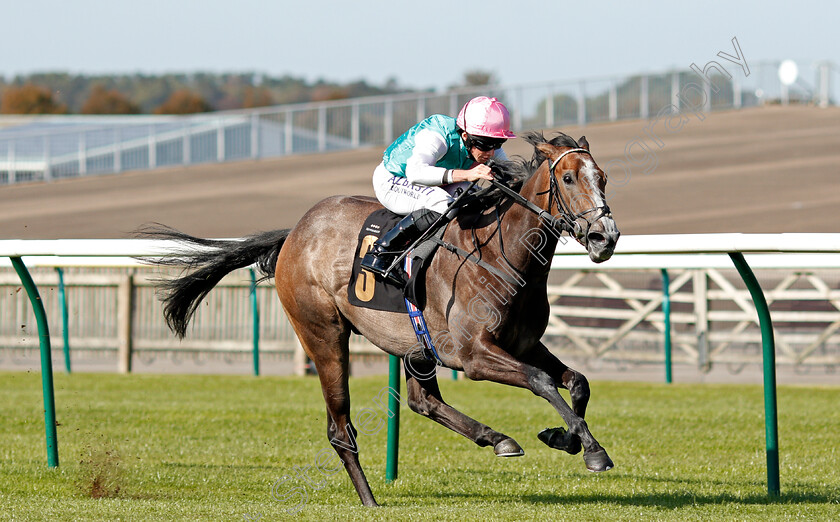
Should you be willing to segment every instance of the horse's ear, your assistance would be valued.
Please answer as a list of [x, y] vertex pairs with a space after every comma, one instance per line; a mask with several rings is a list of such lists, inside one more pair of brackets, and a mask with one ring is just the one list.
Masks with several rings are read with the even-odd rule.
[[579, 145], [583, 148], [587, 150], [589, 150], [589, 144], [585, 136], [581, 136], [578, 141]]
[[551, 158], [556, 152], [556, 148], [552, 145], [546, 142], [543, 142], [535, 144], [535, 148], [539, 151], [544, 158]]

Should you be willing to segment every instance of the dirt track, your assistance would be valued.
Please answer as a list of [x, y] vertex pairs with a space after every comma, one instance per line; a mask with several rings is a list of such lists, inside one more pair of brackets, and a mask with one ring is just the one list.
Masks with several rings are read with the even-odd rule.
[[[702, 122], [692, 114], [681, 130], [669, 134], [661, 121], [652, 131], [659, 139], [660, 148], [643, 129], [648, 122], [634, 121], [561, 129], [575, 137], [585, 133], [598, 163], [605, 168], [612, 160], [623, 160], [625, 148], [635, 139], [644, 140], [651, 152], [644, 165], [631, 165], [631, 176], [622, 183], [622, 169], [610, 169], [609, 202], [623, 234], [730, 232], [840, 232], [835, 213], [840, 204], [840, 108], [768, 107], [708, 114]], [[203, 237], [236, 237], [260, 230], [291, 227], [312, 204], [332, 194], [372, 194], [370, 177], [381, 156], [381, 147], [357, 151], [145, 172], [54, 182], [0, 187], [0, 237], [31, 239], [74, 238], [122, 238], [144, 222], [161, 222]], [[512, 140], [507, 153], [531, 156], [530, 147], [521, 140]], [[633, 150], [641, 157], [643, 149], [635, 146]]]

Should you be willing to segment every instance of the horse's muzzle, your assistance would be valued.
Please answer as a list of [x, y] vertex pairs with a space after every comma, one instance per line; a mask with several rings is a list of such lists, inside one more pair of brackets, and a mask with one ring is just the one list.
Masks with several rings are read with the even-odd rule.
[[620, 233], [611, 216], [603, 216], [594, 223], [593, 223], [586, 235], [585, 244], [591, 260], [596, 263], [600, 263], [607, 260], [613, 255]]

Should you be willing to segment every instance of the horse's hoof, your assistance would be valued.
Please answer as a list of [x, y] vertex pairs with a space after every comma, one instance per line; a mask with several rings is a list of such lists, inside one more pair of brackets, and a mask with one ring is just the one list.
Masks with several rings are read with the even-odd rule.
[[538, 433], [538, 438], [547, 445], [552, 448], [565, 451], [573, 455], [579, 453], [582, 448], [579, 437], [574, 436], [563, 427], [557, 427], [555, 428], [547, 428]]
[[500, 457], [516, 457], [524, 455], [524, 450], [520, 447], [516, 441], [511, 438], [506, 438], [495, 445], [494, 450], [495, 454]]
[[614, 464], [605, 450], [602, 448], [592, 453], [584, 452], [584, 460], [589, 471], [594, 472], [600, 472], [607, 471], [613, 468]]

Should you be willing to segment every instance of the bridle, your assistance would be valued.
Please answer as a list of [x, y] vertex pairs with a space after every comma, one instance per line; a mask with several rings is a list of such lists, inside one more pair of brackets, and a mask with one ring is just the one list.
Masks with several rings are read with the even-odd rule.
[[[571, 205], [563, 201], [559, 184], [554, 173], [556, 167], [562, 158], [571, 153], [580, 153], [591, 154], [587, 149], [579, 148], [573, 148], [562, 153], [549, 165], [550, 182], [549, 189], [536, 195], [549, 194], [548, 209], [543, 209], [506, 185], [494, 179], [490, 182], [506, 195], [538, 216], [556, 230], [567, 232], [579, 241], [586, 238], [592, 225], [603, 217], [611, 217], [611, 212], [608, 205], [593, 207], [576, 214], [571, 210]], [[559, 216], [552, 215], [552, 205], [556, 207]], [[585, 231], [579, 221], [582, 219], [587, 223]], [[587, 215], [597, 211], [596, 217], [589, 219]]]

